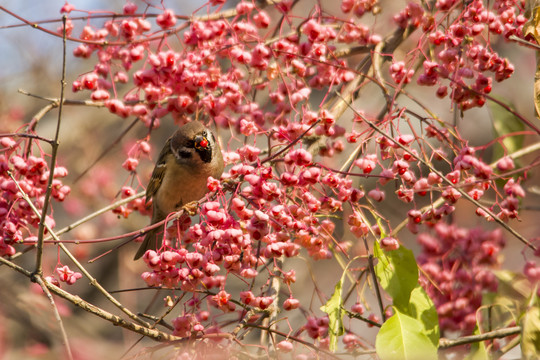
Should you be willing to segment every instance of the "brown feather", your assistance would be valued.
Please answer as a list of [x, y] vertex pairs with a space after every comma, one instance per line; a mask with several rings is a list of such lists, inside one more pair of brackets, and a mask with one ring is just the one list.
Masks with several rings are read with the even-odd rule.
[[172, 154], [170, 144], [171, 146], [171, 138], [169, 138], [161, 151], [155, 166], [152, 173], [151, 178], [147, 187], [146, 192], [146, 203], [156, 194], [161, 184], [165, 174], [166, 169], [166, 165], [167, 155]]
[[[209, 176], [219, 178], [223, 171], [224, 165], [219, 144], [215, 143], [212, 152], [211, 162], [204, 162], [195, 155], [189, 160], [176, 158], [178, 149], [186, 147], [189, 142], [193, 143], [193, 139], [206, 129], [200, 122], [192, 121], [179, 129], [167, 141], [160, 153], [146, 191], [146, 204], [152, 199], [153, 206], [152, 225], [165, 219], [169, 213], [176, 211], [185, 204], [198, 200], [204, 196], [208, 190], [206, 186], [206, 181]], [[162, 247], [163, 231], [166, 227], [166, 224], [155, 229], [150, 230], [146, 235], [134, 258], [136, 260], [143, 256], [148, 249], [156, 250]]]
[[[149, 230], [134, 257], [134, 260], [137, 260], [143, 256], [146, 251], [151, 249], [156, 250], [160, 248], [162, 240], [163, 226], [159, 226], [159, 227]], [[151, 225], [161, 221], [165, 219], [165, 216], [160, 212], [155, 209], [153, 210]]]

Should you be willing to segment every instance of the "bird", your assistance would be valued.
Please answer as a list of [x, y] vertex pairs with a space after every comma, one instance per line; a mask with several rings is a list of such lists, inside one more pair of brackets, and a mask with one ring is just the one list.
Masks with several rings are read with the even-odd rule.
[[[223, 158], [220, 147], [213, 133], [199, 121], [194, 120], [182, 126], [168, 139], [160, 153], [146, 190], [145, 204], [148, 204], [151, 198], [153, 208], [151, 225], [163, 220], [171, 213], [179, 210], [182, 206], [201, 199], [208, 192], [207, 180], [210, 176], [217, 179], [221, 178], [224, 168]], [[155, 250], [161, 247], [163, 238], [159, 233], [164, 227], [158, 227], [148, 231], [134, 258], [136, 260], [143, 256], [147, 250]]]

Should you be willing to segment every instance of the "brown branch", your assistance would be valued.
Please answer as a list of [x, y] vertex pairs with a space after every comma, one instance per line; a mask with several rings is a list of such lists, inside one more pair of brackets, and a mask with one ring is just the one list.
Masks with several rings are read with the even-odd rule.
[[439, 349], [446, 349], [457, 346], [467, 344], [489, 340], [498, 338], [502, 338], [514, 335], [520, 334], [522, 327], [516, 326], [514, 327], [500, 329], [492, 331], [477, 335], [466, 336], [451, 340], [449, 339], [440, 339], [439, 344]]
[[[90, 284], [98, 289], [106, 298], [127, 315], [134, 320], [148, 327], [148, 324], [125, 307], [104, 288], [82, 265], [61, 242], [58, 237], [48, 224], [44, 223], [44, 227], [51, 235], [58, 245], [82, 273], [90, 280]], [[7, 173], [15, 183], [21, 194], [21, 196], [28, 204], [34, 213], [39, 217], [39, 211], [17, 181], [13, 176], [9, 170]], [[33, 275], [41, 276], [41, 272], [35, 271]], [[42, 245], [43, 247], [43, 240]]]
[[379, 323], [362, 316], [359, 314], [350, 312], [349, 310], [343, 308], [342, 310], [351, 318], [353, 318], [358, 319], [371, 325], [379, 328], [383, 325]]
[[62, 115], [64, 94], [66, 82], [65, 80], [66, 76], [66, 33], [65, 26], [67, 17], [64, 15], [62, 19], [64, 25], [63, 38], [62, 69], [60, 97], [60, 101], [57, 121], [54, 139], [51, 143], [52, 150], [49, 168], [49, 176], [47, 184], [47, 189], [45, 195], [39, 224], [37, 246], [35, 272], [39, 277], [42, 273], [43, 251], [43, 243], [46, 224], [46, 218], [49, 206], [50, 199], [52, 195], [52, 183], [53, 183], [59, 144], [59, 137]]
[[[113, 324], [135, 332], [151, 338], [157, 341], [170, 341], [181, 340], [181, 338], [164, 333], [160, 331], [143, 326], [127, 321], [116, 315], [110, 313], [58, 287], [47, 281], [43, 280], [43, 283], [48, 290], [84, 310], [110, 322]], [[0, 263], [6, 265], [33, 280], [33, 274], [25, 269], [1, 257], [0, 258]]]
[[73, 356], [67, 335], [64, 325], [53, 297], [50, 292], [46, 285], [44, 280], [40, 274], [35, 277], [36, 282], [40, 285], [43, 291], [49, 300], [53, 309], [54, 315], [59, 325], [60, 329], [60, 334], [61, 332], [63, 342], [66, 349], [66, 353], [69, 360], [73, 360]]
[[376, 294], [377, 300], [381, 314], [382, 320], [384, 323], [386, 320], [386, 315], [379, 286], [379, 282], [378, 282], [375, 270], [373, 261], [374, 255], [370, 252], [368, 244], [365, 236], [363, 236], [363, 240], [366, 251], [368, 254], [368, 268], [372, 278], [373, 284]]
[[[145, 191], [141, 191], [141, 192], [124, 199], [118, 201], [95, 212], [88, 215], [65, 227], [55, 232], [57, 236], [59, 236], [70, 231], [76, 227], [95, 218], [100, 215], [104, 213], [114, 209], [120, 206], [142, 197], [145, 195]], [[52, 239], [52, 235], [50, 235], [44, 240], [47, 241]]]
[[3, 133], [5, 134], [0, 134], [0, 138], [5, 137], [20, 137], [25, 138], [34, 139], [42, 141], [49, 143], [51, 143], [54, 141], [34, 134], [22, 133]]
[[532, 48], [538, 51], [539, 49], [540, 51], [540, 47], [538, 44], [532, 43], [521, 38], [515, 35], [510, 35], [508, 39], [514, 41], [515, 41], [521, 44]]

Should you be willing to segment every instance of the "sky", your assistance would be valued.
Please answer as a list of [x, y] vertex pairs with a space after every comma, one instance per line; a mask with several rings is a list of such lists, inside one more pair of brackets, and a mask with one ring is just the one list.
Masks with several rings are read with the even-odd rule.
[[[16, 27], [9, 27], [22, 22], [4, 11], [0, 11], [0, 64], [0, 84], [2, 84], [0, 91], [14, 93], [20, 88], [28, 90], [35, 89], [41, 79], [58, 78], [61, 72], [61, 63], [62, 43], [61, 39], [28, 26]], [[3, 0], [0, 6], [32, 22], [33, 21], [61, 19], [60, 10], [66, 0], [46, 0], [42, 1], [14, 0]], [[125, 0], [74, 0], [69, 2], [77, 9], [92, 10], [112, 10], [121, 13]], [[196, 0], [194, 1], [165, 1], [165, 5], [174, 7], [185, 14], [190, 14], [202, 5], [203, 1]], [[68, 42], [68, 61], [71, 53], [76, 44]], [[140, 0], [131, 0], [138, 5], [140, 10], [144, 10], [144, 3]], [[54, 30], [58, 27], [59, 25], [43, 24], [47, 29]], [[85, 13], [73, 11], [70, 16], [81, 16]], [[149, 0], [148, 2], [160, 6], [160, 1]], [[39, 79], [34, 79], [35, 73], [43, 74]], [[81, 65], [76, 61], [74, 65]]]

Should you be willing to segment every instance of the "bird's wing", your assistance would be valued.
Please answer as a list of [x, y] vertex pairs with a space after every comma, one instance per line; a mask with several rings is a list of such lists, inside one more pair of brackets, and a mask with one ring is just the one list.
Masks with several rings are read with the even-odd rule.
[[170, 139], [168, 139], [165, 145], [161, 151], [155, 166], [152, 173], [151, 178], [147, 187], [146, 192], [146, 197], [145, 202], [147, 203], [157, 192], [162, 183], [165, 174], [166, 168], [167, 159], [168, 155], [172, 155], [170, 145]]

